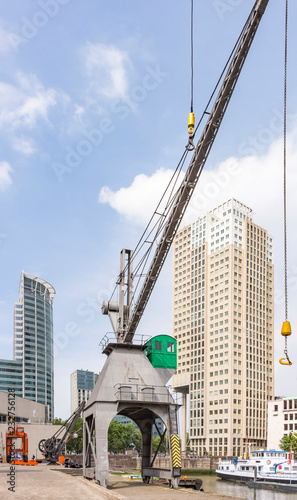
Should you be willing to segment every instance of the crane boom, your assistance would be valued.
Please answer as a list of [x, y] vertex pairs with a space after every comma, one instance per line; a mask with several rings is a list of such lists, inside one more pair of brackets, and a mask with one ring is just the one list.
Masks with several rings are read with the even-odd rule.
[[256, 0], [248, 19], [243, 30], [234, 55], [231, 61], [201, 136], [191, 160], [183, 181], [177, 193], [174, 204], [170, 213], [160, 241], [156, 249], [154, 257], [148, 271], [144, 282], [123, 337], [123, 342], [131, 343], [137, 327], [161, 270], [181, 221], [202, 171], [212, 146], [229, 103], [242, 68], [262, 17], [270, 0]]

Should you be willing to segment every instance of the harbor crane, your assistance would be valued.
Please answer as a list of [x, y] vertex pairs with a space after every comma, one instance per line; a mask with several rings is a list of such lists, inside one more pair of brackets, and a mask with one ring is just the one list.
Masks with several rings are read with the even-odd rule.
[[[109, 474], [107, 439], [108, 426], [113, 417], [118, 414], [132, 418], [142, 432], [142, 477], [146, 484], [153, 477], [165, 478], [174, 487], [178, 486], [181, 470], [181, 460], [177, 424], [177, 414], [178, 408], [168, 390], [166, 384], [173, 373], [165, 367], [154, 368], [144, 353], [144, 346], [135, 343], [135, 333], [160, 273], [180, 224], [201, 174], [225, 114], [248, 53], [269, 0], [256, 0], [234, 48], [222, 77], [222, 82], [211, 110], [207, 107], [203, 115], [206, 122], [200, 138], [196, 146], [185, 149], [180, 164], [182, 166], [191, 150], [192, 155], [186, 172], [178, 188], [167, 203], [164, 213], [159, 214], [161, 222], [157, 225], [158, 241], [154, 255], [146, 273], [137, 300], [134, 301], [133, 288], [132, 251], [124, 249], [121, 253], [120, 273], [118, 282], [119, 292], [118, 301], [104, 301], [101, 312], [109, 316], [117, 342], [105, 341], [103, 352], [108, 356], [89, 400], [84, 410], [83, 475], [87, 478], [96, 480], [103, 486], [107, 487]], [[171, 465], [171, 469], [161, 469], [154, 466], [155, 454], [152, 459], [152, 428], [156, 418], [160, 418], [168, 430], [170, 438], [169, 456]], [[195, 132], [191, 116], [191, 147], [194, 142]], [[162, 433], [161, 442], [165, 439]]]

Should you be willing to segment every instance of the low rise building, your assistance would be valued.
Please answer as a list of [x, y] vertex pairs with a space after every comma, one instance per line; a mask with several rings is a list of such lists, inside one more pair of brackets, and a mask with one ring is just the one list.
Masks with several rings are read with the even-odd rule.
[[[0, 453], [5, 459], [6, 455], [6, 434], [8, 431], [8, 421], [12, 427], [21, 426], [28, 437], [28, 458], [30, 459], [34, 456], [39, 459], [44, 458], [38, 447], [39, 442], [43, 439], [49, 439], [55, 432], [59, 430], [61, 426], [56, 426], [49, 423], [49, 405], [45, 405], [34, 401], [16, 396], [12, 399], [11, 394], [0, 390]], [[12, 414], [16, 416], [12, 420], [11, 416]]]
[[267, 446], [267, 450], [279, 449], [279, 444], [282, 437], [297, 432], [297, 397], [286, 397], [284, 398], [277, 398], [274, 400], [268, 402]]

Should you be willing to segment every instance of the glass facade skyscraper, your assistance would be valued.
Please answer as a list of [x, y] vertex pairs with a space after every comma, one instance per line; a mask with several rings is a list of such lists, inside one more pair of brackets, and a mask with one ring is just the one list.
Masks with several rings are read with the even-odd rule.
[[91, 371], [85, 370], [77, 370], [71, 374], [71, 408], [72, 414], [82, 402], [88, 400], [95, 385], [99, 375]]
[[10, 389], [14, 389], [16, 396], [22, 397], [23, 389], [23, 373], [22, 364], [20, 361], [0, 359], [0, 391], [4, 391], [6, 392]]
[[14, 308], [14, 361], [0, 360], [0, 389], [5, 391], [14, 386], [16, 390], [16, 394], [23, 397], [49, 406], [49, 414], [50, 420], [54, 415], [54, 376], [53, 353], [53, 302], [55, 294], [54, 288], [46, 281], [38, 277], [22, 272], [20, 282], [19, 299]]

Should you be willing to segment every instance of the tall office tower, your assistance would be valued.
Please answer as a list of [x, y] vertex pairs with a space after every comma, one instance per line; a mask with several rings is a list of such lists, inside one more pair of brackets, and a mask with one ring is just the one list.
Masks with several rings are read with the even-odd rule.
[[22, 363], [23, 379], [22, 397], [44, 404], [49, 405], [49, 417], [54, 418], [54, 380], [53, 345], [53, 309], [52, 307], [55, 294], [54, 288], [46, 281], [38, 277], [22, 272], [21, 276], [19, 292], [19, 301], [15, 303], [14, 316], [14, 359]]
[[83, 401], [88, 401], [88, 400], [95, 385], [99, 375], [91, 371], [85, 370], [75, 370], [71, 375], [71, 412], [73, 413]]
[[189, 437], [191, 449], [201, 456], [207, 453], [216, 456], [230, 455], [239, 456], [244, 452], [247, 441], [258, 447], [266, 447], [267, 401], [274, 399], [273, 304], [273, 241], [266, 230], [253, 223], [253, 210], [234, 199], [230, 200], [209, 212], [178, 232], [174, 242], [173, 328], [177, 344], [177, 371], [172, 383], [174, 390], [183, 393], [182, 424], [182, 448], [185, 449], [187, 418], [189, 422]]

